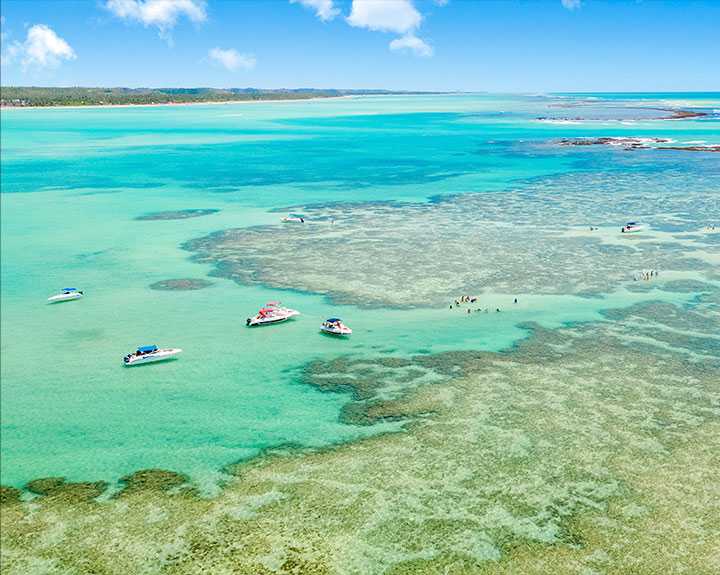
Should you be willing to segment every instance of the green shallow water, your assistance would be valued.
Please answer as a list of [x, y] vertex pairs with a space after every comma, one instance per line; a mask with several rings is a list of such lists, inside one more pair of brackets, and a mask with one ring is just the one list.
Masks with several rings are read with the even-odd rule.
[[[278, 445], [324, 446], [401, 428], [399, 421], [353, 426], [338, 419], [349, 395], [323, 392], [299, 382], [308, 362], [341, 357], [408, 356], [458, 350], [507, 351], [528, 335], [527, 321], [552, 329], [575, 322], [608, 321], [601, 311], [653, 300], [685, 306], [718, 285], [716, 236], [697, 232], [719, 215], [706, 194], [717, 191], [717, 161], [711, 154], [671, 153], [662, 157], [604, 149], [588, 151], [552, 147], [547, 142], [567, 136], [605, 135], [664, 136], [686, 141], [720, 142], [717, 120], [603, 122], [548, 126], [533, 119], [546, 114], [553, 98], [495, 96], [364, 98], [293, 103], [88, 110], [15, 110], [2, 113], [2, 483], [19, 486], [36, 477], [59, 475], [75, 480], [114, 479], [138, 469], [157, 467], [185, 472], [202, 484], [213, 485], [222, 467]], [[400, 260], [395, 273], [377, 259], [406, 247], [378, 225], [376, 252], [370, 241], [362, 257], [348, 259], [319, 237], [315, 256], [334, 263], [341, 272], [306, 281], [312, 271], [293, 277], [294, 239], [279, 234], [280, 208], [302, 205], [321, 214], [327, 204], [360, 222], [382, 202], [395, 199], [399, 216], [407, 215], [407, 245], [426, 235], [425, 220], [415, 220], [412, 204], [468, 192], [492, 194], [501, 206], [508, 190], [542, 197], [533, 209], [547, 214], [543, 226], [557, 217], [553, 207], [565, 201], [563, 178], [584, 175], [585, 189], [599, 200], [571, 224], [579, 229], [595, 213], [604, 226], [601, 244], [613, 245], [613, 220], [606, 207], [619, 198], [612, 179], [597, 173], [638, 173], [645, 193], [663, 179], [681, 178], [685, 204], [654, 197], [643, 214], [658, 228], [637, 262], [638, 270], [652, 263], [652, 246], [671, 246], [684, 256], [668, 262], [667, 280], [697, 280], [700, 289], [668, 290], [661, 281], [640, 285], [623, 280], [614, 285], [513, 291], [490, 275], [468, 280], [486, 307], [503, 313], [467, 313], [421, 299], [425, 289], [416, 277], [419, 306], [408, 309], [388, 303], [387, 294], [408, 291]], [[261, 264], [288, 278], [246, 285], [214, 276], [212, 286], [195, 291], [156, 291], [147, 286], [169, 278], [205, 278], [215, 270], [212, 262], [198, 263], [180, 245], [220, 230], [264, 226], [261, 241], [237, 247], [242, 252], [256, 250]], [[243, 323], [265, 300], [280, 299], [303, 314], [287, 325], [248, 331]], [[121, 355], [147, 342], [185, 349], [178, 361], [132, 369], [121, 367]], [[458, 269], [504, 270], [500, 261], [474, 253], [442, 252], [422, 269], [429, 281], [455, 257]], [[340, 341], [318, 335], [319, 322], [333, 314], [344, 318], [355, 329], [351, 341]], [[217, 213], [187, 219], [143, 221], [133, 219], [146, 213], [190, 209], [218, 209]], [[50, 306], [44, 300], [64, 285], [76, 285], [88, 294], [82, 301]], [[358, 295], [356, 305], [340, 304], [322, 295], [338, 290], [358, 294], [370, 285], [372, 306]], [[541, 226], [512, 211], [517, 225]], [[496, 224], [513, 224], [488, 211], [483, 215]], [[539, 254], [545, 267], [565, 260]], [[513, 261], [514, 270], [533, 267], [521, 258]], [[662, 231], [663, 227], [691, 235], [684, 239]], [[447, 292], [447, 304], [462, 293]], [[571, 205], [561, 216], [580, 213]]]

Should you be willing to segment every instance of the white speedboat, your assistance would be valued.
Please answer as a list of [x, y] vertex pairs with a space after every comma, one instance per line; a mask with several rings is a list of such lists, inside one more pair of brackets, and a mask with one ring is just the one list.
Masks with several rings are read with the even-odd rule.
[[282, 217], [282, 222], [287, 223], [305, 223], [305, 221], [304, 217], [300, 214], [289, 214], [289, 215], [283, 218]]
[[122, 359], [125, 366], [130, 366], [155, 362], [167, 360], [172, 358], [183, 351], [182, 349], [176, 348], [171, 348], [161, 349], [154, 345], [148, 346], [141, 346], [134, 352], [127, 355]]
[[329, 318], [322, 323], [320, 329], [324, 333], [339, 336], [348, 336], [352, 334], [352, 329], [345, 325], [340, 318]]
[[84, 292], [75, 288], [63, 288], [61, 293], [49, 297], [47, 301], [50, 303], [56, 303], [74, 300], [82, 298], [84, 294]]
[[257, 315], [246, 320], [246, 326], [251, 327], [265, 325], [282, 322], [301, 314], [297, 311], [289, 308], [282, 307], [279, 302], [268, 302], [264, 307], [260, 309]]
[[634, 233], [642, 231], [645, 227], [641, 224], [636, 222], [629, 222], [621, 228], [621, 233]]

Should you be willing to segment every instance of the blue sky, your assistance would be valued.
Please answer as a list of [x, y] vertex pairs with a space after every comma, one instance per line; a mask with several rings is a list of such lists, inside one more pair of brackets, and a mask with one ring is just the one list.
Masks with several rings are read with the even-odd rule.
[[2, 0], [2, 85], [104, 86], [316, 87], [486, 91], [671, 91], [720, 89], [720, 0], [615, 0], [476, 0]]

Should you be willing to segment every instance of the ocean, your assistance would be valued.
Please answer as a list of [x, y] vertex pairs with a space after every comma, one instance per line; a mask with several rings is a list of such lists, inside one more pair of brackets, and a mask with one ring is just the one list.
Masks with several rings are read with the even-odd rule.
[[[419, 428], [434, 448], [422, 454], [424, 468], [404, 477], [402, 504], [388, 509], [418, 509], [433, 490], [431, 481], [412, 494], [423, 474], [476, 448], [459, 443], [476, 440], [478, 453], [492, 444], [514, 455], [502, 466], [498, 452], [486, 453], [482, 464], [450, 466], [458, 491], [482, 484], [498, 488], [479, 513], [488, 529], [474, 542], [465, 524], [427, 556], [402, 548], [407, 537], [398, 525], [377, 521], [364, 544], [385, 549], [342, 558], [349, 572], [381, 572], [403, 562], [462, 556], [496, 560], [504, 554], [503, 537], [551, 544], [564, 538], [563, 517], [600, 509], [623, 492], [622, 481], [604, 466], [640, 445], [655, 457], [672, 450], [663, 438], [640, 438], [649, 425], [659, 433], [704, 433], [718, 422], [716, 377], [720, 368], [720, 154], [720, 93], [672, 94], [393, 95], [271, 103], [2, 111], [2, 303], [2, 485], [19, 488], [38, 478], [62, 477], [69, 482], [104, 481], [118, 490], [120, 479], [140, 470], [162, 469], [184, 474], [203, 498], [219, 497], [238, 465], [257, 465], [281, 450], [281, 464], [317, 466], [336, 454], [345, 473], [371, 451], [418, 466], [419, 448], [405, 444]], [[538, 499], [525, 502], [529, 519], [501, 509], [502, 491], [527, 461], [560, 462], [554, 470], [531, 468]], [[184, 349], [178, 360], [127, 369], [121, 363], [125, 354], [146, 343]], [[248, 330], [244, 321], [273, 299], [302, 313], [285, 324]], [[354, 331], [346, 341], [319, 334], [321, 321], [340, 316]], [[45, 299], [68, 285], [85, 291], [82, 300], [51, 305]], [[673, 381], [683, 387], [695, 376], [694, 400], [654, 386]], [[205, 280], [192, 289], [156, 289], [155, 283], [175, 279]], [[647, 227], [640, 234], [620, 234], [621, 226], [636, 219]], [[548, 500], [570, 501], [553, 524]], [[603, 443], [619, 426], [639, 434]], [[592, 443], [604, 459], [591, 462], [581, 452]], [[287, 213], [303, 213], [305, 224], [280, 222]], [[697, 112], [698, 116], [670, 119], [677, 108]], [[584, 425], [603, 412], [609, 415], [590, 431]], [[672, 397], [685, 429], [668, 412]], [[635, 402], [636, 412], [620, 417], [616, 411]], [[538, 422], [557, 417], [552, 433]], [[455, 405], [457, 417], [444, 413], [440, 405]], [[591, 396], [584, 383], [601, 377]], [[357, 466], [355, 482], [371, 470]], [[566, 451], [552, 452], [562, 435]], [[276, 481], [281, 469], [262, 479]]]

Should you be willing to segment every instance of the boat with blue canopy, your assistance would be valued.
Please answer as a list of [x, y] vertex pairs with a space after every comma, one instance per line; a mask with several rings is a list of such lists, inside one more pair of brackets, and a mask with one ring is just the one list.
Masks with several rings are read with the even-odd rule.
[[81, 298], [84, 296], [84, 292], [74, 287], [62, 288], [60, 293], [49, 297], [47, 300], [50, 303], [58, 303], [68, 301], [76, 300]]
[[352, 329], [345, 325], [340, 318], [332, 317], [325, 320], [321, 325], [320, 330], [324, 333], [332, 335], [341, 336], [348, 336], [352, 334]]
[[167, 360], [172, 358], [183, 351], [182, 349], [176, 348], [168, 348], [162, 349], [155, 345], [147, 345], [138, 347], [136, 351], [127, 355], [123, 359], [124, 366], [130, 366]]

